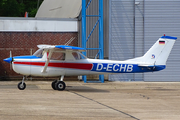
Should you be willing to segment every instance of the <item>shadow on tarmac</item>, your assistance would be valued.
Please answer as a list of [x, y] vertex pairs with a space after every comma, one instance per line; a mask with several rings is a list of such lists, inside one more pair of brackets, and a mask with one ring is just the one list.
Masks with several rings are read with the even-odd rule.
[[91, 87], [83, 86], [67, 86], [65, 90], [67, 91], [80, 92], [102, 92], [100, 93], [105, 92], [107, 92], [105, 93], [110, 92], [108, 90], [96, 89]]

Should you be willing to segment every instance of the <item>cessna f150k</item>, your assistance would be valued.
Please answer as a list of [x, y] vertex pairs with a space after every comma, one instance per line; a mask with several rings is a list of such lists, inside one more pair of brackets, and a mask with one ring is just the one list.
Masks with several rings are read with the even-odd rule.
[[25, 80], [26, 76], [31, 76], [54, 77], [58, 77], [61, 79], [53, 81], [51, 85], [54, 90], [59, 90], [61, 91], [65, 89], [66, 85], [63, 81], [64, 76], [79, 75], [100, 74], [104, 74], [127, 73], [135, 73], [146, 72], [159, 71], [165, 69], [166, 65], [166, 62], [174, 44], [177, 38], [169, 36], [163, 36], [156, 41], [156, 42], [142, 57], [138, 57], [133, 59], [129, 59], [124, 61], [106, 60], [98, 59], [89, 59], [79, 52], [85, 51], [84, 48], [62, 45], [38, 45], [39, 50], [38, 50], [31, 56], [22, 56], [10, 57], [3, 60], [11, 64], [12, 64], [13, 70], [17, 73], [24, 75], [22, 82], [18, 83], [18, 88], [23, 91], [26, 87]]

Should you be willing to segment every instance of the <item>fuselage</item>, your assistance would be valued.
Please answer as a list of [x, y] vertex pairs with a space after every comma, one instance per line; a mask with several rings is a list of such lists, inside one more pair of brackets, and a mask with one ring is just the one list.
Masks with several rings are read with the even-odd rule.
[[109, 60], [91, 59], [85, 58], [87, 59], [69, 60], [50, 60], [46, 72], [42, 72], [43, 67], [44, 68], [46, 61], [47, 60], [34, 56], [20, 56], [18, 57], [13, 57], [13, 63], [12, 61], [13, 69], [16, 73], [17, 73], [29, 76], [29, 75], [34, 76], [53, 77], [64, 75], [68, 76], [75, 75], [80, 75], [99, 74], [106, 74], [125, 73], [130, 73], [149, 72], [158, 71], [164, 69], [165, 67], [164, 65], [160, 66], [155, 66], [154, 68], [150, 67], [142, 67], [137, 65], [142, 63], [138, 62], [136, 62], [130, 61], [132, 62], [126, 61], [121, 61]]

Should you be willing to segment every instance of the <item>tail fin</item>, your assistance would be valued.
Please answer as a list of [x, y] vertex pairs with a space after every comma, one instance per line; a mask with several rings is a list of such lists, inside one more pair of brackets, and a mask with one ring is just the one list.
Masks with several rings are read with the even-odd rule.
[[130, 60], [141, 62], [145, 64], [158, 65], [166, 65], [166, 62], [171, 51], [176, 39], [178, 38], [176, 37], [166, 36], [162, 36], [162, 37], [158, 39], [154, 45], [144, 54], [144, 56], [138, 58], [132, 59]]

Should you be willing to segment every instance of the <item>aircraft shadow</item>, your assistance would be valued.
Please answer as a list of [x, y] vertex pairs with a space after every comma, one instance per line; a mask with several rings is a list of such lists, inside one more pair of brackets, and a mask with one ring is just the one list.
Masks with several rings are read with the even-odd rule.
[[66, 89], [64, 90], [68, 91], [81, 92], [110, 92], [107, 90], [97, 89], [85, 86], [66, 86]]

